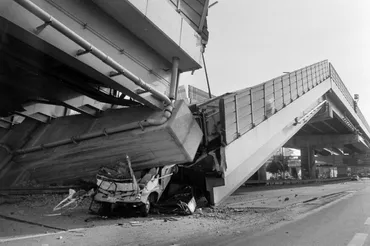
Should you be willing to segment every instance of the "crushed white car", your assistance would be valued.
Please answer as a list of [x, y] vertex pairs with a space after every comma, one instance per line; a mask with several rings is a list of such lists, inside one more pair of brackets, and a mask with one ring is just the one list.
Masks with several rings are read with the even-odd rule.
[[172, 175], [178, 170], [176, 165], [170, 165], [152, 168], [148, 170], [133, 172], [129, 157], [127, 156], [127, 161], [126, 165], [121, 163], [119, 168], [116, 169], [102, 168], [96, 176], [98, 188], [94, 197], [94, 201], [102, 204], [102, 208], [106, 210], [112, 209], [112, 204], [124, 204], [139, 208], [142, 216], [148, 216], [151, 206], [159, 200], [170, 180]]

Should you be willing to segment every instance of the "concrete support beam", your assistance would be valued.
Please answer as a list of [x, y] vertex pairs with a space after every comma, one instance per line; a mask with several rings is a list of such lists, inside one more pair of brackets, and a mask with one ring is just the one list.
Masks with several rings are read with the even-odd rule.
[[369, 146], [363, 138], [364, 137], [358, 136], [358, 140], [357, 142], [353, 142], [352, 145], [361, 152], [365, 152], [369, 151], [370, 146]]
[[266, 167], [266, 165], [263, 165], [258, 171], [258, 180], [263, 181], [267, 180]]
[[324, 131], [316, 127], [312, 124], [311, 123], [307, 123], [307, 127], [308, 126], [317, 131], [321, 133], [324, 133]]
[[31, 115], [27, 115], [23, 113], [19, 112], [14, 112], [14, 114], [21, 116], [25, 118], [31, 119], [42, 123], [49, 123], [51, 119], [51, 117], [47, 115], [40, 113], [36, 113]]
[[316, 170], [314, 154], [314, 150], [313, 146], [306, 146], [308, 147], [301, 148], [301, 158], [302, 178], [305, 179], [315, 179], [316, 177]]
[[299, 136], [295, 136], [291, 139], [290, 139], [286, 145], [286, 146], [300, 148], [305, 147], [308, 145], [313, 145], [319, 148], [329, 147], [333, 147], [340, 148], [348, 144], [364, 146], [366, 148], [368, 147], [367, 146], [364, 142], [361, 136], [353, 134], [342, 134], [338, 135], [319, 135]]
[[9, 121], [5, 119], [1, 118], [0, 119], [0, 127], [3, 128], [8, 129], [12, 126], [12, 122]]
[[331, 155], [338, 155], [336, 156], [341, 155], [345, 154], [338, 148], [334, 147], [329, 147], [331, 148], [323, 148], [324, 151], [328, 151], [330, 154]]
[[97, 117], [98, 115], [101, 111], [101, 110], [88, 104], [84, 105], [83, 105], [78, 108], [74, 111], [80, 112], [80, 113], [94, 117]]
[[312, 118], [309, 122], [310, 123], [320, 122], [324, 122], [325, 124], [325, 120], [328, 120], [333, 118], [333, 110], [330, 104], [331, 103], [326, 103], [325, 107]]
[[71, 109], [79, 113], [93, 117], [96, 117], [101, 110], [92, 106], [88, 105], [83, 105], [79, 107], [76, 107], [72, 105], [62, 101], [51, 100], [39, 99], [34, 99], [36, 100], [32, 100], [32, 101], [43, 104], [46, 104], [58, 106], [63, 106], [66, 108]]
[[346, 177], [347, 175], [347, 165], [342, 165], [344, 166], [337, 166], [337, 177]]
[[330, 149], [332, 149], [332, 150], [340, 155], [344, 155], [344, 154], [343, 150], [339, 148], [334, 147]]
[[332, 130], [337, 133], [339, 133], [339, 131], [335, 128], [325, 121], [322, 121], [322, 123]]

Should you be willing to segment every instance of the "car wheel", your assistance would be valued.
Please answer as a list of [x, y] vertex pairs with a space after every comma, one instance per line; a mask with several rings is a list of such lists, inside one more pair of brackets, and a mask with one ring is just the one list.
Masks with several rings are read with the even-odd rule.
[[103, 202], [103, 204], [102, 202], [99, 210], [99, 214], [103, 215], [104, 216], [109, 215], [111, 213], [112, 209], [112, 205], [111, 203]]
[[145, 203], [146, 204], [141, 205], [140, 208], [140, 212], [141, 216], [146, 217], [149, 215], [150, 207], [150, 203], [148, 199]]
[[173, 165], [172, 172], [173, 174], [177, 174], [179, 170], [178, 166], [176, 164], [174, 167]]

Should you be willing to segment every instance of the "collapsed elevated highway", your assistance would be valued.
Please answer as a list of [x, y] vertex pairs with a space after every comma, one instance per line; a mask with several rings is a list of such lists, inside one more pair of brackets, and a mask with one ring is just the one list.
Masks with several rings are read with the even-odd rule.
[[175, 1], [143, 1], [139, 3], [135, 0], [114, 1], [36, 0], [5, 0], [0, 3], [0, 187], [10, 187], [20, 185], [62, 185], [72, 183], [79, 179], [92, 178], [99, 167], [112, 164], [129, 155], [136, 169], [193, 161], [198, 146], [202, 138], [202, 133], [186, 104], [176, 100], [179, 77], [182, 72], [193, 71], [201, 67], [201, 55], [208, 41], [207, 20], [208, 1], [184, 2], [181, 6]]
[[177, 99], [179, 74], [201, 68], [202, 56], [208, 41], [206, 19], [209, 1], [185, 1], [180, 5], [173, 1], [142, 1], [124, 0], [120, 1], [28, 0], [5, 0], [0, 2], [0, 29], [1, 33], [0, 60], [0, 177], [0, 187], [63, 185], [72, 184], [81, 179], [92, 179], [101, 166], [113, 165], [128, 154], [131, 158], [133, 168], [138, 170], [171, 164], [181, 164], [185, 171], [183, 181], [192, 183], [203, 188], [212, 203], [219, 204], [252, 175], [283, 145], [300, 148], [304, 156], [302, 160], [309, 177], [312, 173], [312, 154], [328, 146], [337, 151], [343, 150], [361, 153], [369, 148], [370, 128], [359, 108], [332, 65], [326, 60], [289, 73], [253, 87], [229, 93], [198, 103], [187, 104]]
[[206, 122], [204, 129], [205, 138], [213, 139], [218, 133], [221, 146], [219, 150], [220, 160], [223, 171], [222, 177], [206, 177], [206, 185], [212, 200], [215, 204], [219, 204], [250, 177], [282, 146], [301, 148], [302, 158], [302, 166], [306, 165], [307, 172], [313, 172], [312, 163], [315, 148], [319, 149], [325, 147], [345, 147], [360, 153], [366, 151], [369, 147], [370, 128], [360, 110], [332, 65], [327, 61], [323, 61], [271, 80], [253, 87], [226, 94], [199, 105], [200, 109], [204, 112]]

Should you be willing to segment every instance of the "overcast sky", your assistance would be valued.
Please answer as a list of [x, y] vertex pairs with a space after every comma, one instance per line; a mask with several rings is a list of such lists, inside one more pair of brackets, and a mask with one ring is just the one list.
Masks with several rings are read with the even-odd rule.
[[[218, 4], [210, 8], [208, 18], [210, 37], [205, 55], [212, 93], [218, 95], [264, 82], [280, 75], [284, 72], [292, 71], [319, 61], [327, 59], [331, 62], [352, 94], [356, 93], [360, 94], [359, 106], [370, 124], [370, 0], [219, 0]], [[202, 89], [207, 89], [203, 70], [197, 70], [194, 75], [183, 74], [180, 83], [193, 85]]]

